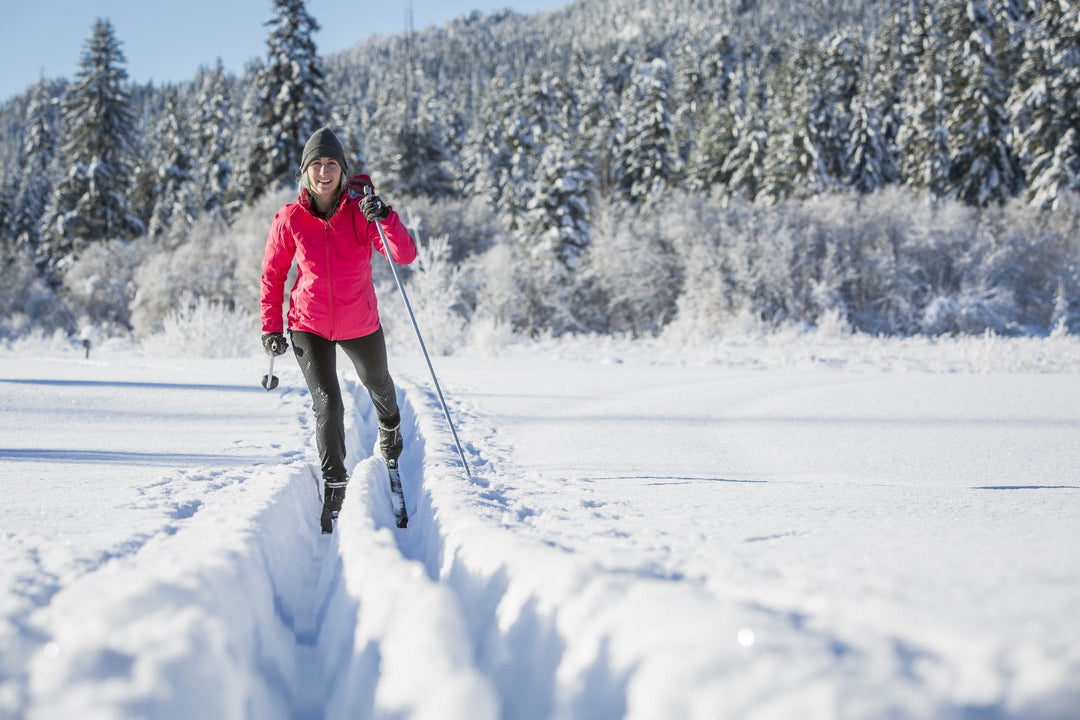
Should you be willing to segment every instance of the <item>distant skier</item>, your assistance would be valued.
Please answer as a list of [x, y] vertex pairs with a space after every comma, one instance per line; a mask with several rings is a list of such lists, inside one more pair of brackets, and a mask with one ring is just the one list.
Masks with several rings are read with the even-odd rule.
[[293, 260], [297, 262], [297, 279], [289, 298], [288, 329], [296, 357], [310, 391], [316, 423], [316, 439], [324, 485], [324, 503], [321, 520], [322, 532], [331, 532], [344, 498], [348, 477], [345, 465], [344, 405], [336, 369], [336, 350], [339, 345], [352, 362], [375, 407], [379, 425], [379, 448], [387, 461], [398, 459], [403, 447], [395, 386], [389, 373], [385, 341], [378, 313], [371, 269], [372, 249], [386, 253], [374, 222], [380, 220], [395, 261], [406, 265], [416, 259], [416, 245], [394, 210], [376, 194], [365, 196], [356, 186], [371, 183], [365, 175], [348, 178], [343, 145], [328, 127], [317, 130], [305, 144], [300, 167], [298, 201], [283, 206], [275, 216], [266, 242], [261, 281], [262, 344], [268, 355], [279, 356], [287, 350], [282, 313], [285, 285]]

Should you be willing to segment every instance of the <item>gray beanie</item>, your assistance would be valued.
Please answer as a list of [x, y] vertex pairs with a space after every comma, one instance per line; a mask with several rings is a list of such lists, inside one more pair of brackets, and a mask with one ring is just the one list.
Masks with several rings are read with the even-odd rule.
[[347, 171], [347, 165], [342, 144], [330, 128], [322, 127], [313, 133], [305, 145], [300, 166], [301, 173], [305, 172], [310, 164], [317, 159], [323, 157], [331, 158], [339, 163], [343, 172]]

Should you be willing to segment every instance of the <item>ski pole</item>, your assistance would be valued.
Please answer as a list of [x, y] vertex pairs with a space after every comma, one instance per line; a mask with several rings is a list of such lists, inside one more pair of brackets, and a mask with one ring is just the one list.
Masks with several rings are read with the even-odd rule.
[[[407, 312], [410, 318], [418, 341], [426, 362], [442, 409], [451, 431], [460, 458], [467, 476], [472, 481], [472, 476], [446, 403], [427, 349], [410, 302], [399, 274], [396, 263], [392, 256], [392, 251], [380, 221], [376, 220], [375, 224], [377, 229], [396, 284]], [[364, 195], [373, 195], [373, 190], [370, 185], [364, 185]]]
[[279, 382], [278, 378], [273, 374], [274, 356], [270, 356], [269, 361], [269, 367], [268, 374], [263, 376], [261, 383], [264, 388], [268, 391], [275, 389], [278, 386]]

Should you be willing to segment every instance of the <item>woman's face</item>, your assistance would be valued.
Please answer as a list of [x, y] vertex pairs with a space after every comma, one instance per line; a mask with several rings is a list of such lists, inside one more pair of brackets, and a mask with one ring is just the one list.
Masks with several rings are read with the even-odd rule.
[[324, 157], [317, 159], [308, 166], [307, 173], [308, 185], [312, 192], [321, 197], [330, 197], [340, 186], [342, 170], [339, 164], [334, 159]]

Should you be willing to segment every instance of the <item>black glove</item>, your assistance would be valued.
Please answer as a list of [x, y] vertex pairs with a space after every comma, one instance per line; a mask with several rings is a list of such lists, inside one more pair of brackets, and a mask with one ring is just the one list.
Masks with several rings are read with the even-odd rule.
[[285, 353], [288, 347], [288, 344], [283, 334], [279, 333], [266, 333], [262, 335], [262, 343], [266, 353], [271, 356], [279, 356]]
[[389, 207], [376, 195], [367, 195], [360, 201], [360, 210], [369, 222], [381, 221], [387, 218], [389, 214]]

